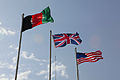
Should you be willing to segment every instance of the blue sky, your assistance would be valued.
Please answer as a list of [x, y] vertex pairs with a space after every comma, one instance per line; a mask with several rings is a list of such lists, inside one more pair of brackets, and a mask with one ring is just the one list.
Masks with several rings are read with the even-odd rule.
[[21, 16], [24, 12], [25, 16], [41, 12], [42, 10], [48, 6], [49, 6], [51, 10], [51, 14], [54, 19], [55, 23], [49, 23], [40, 25], [32, 29], [28, 30], [23, 33], [20, 62], [18, 76], [18, 80], [48, 80], [48, 75], [49, 53], [49, 34], [50, 30], [52, 30], [52, 34], [61, 33], [69, 33], [67, 32], [73, 33], [78, 32], [83, 42], [79, 45], [78, 46], [72, 45], [67, 45], [66, 47], [60, 48], [54, 48], [53, 39], [52, 42], [52, 80], [54, 80], [54, 57], [56, 54], [57, 58], [57, 80], [76, 80], [76, 71], [74, 49], [76, 46], [79, 52], [90, 52], [100, 50], [104, 53], [103, 54], [104, 59], [99, 61], [95, 63], [84, 63], [79, 65], [79, 72], [80, 80], [119, 80], [120, 64], [119, 65], [120, 36], [119, 38], [120, 30], [120, 15], [119, 17], [120, 11], [120, 1], [118, 0], [1, 0], [0, 5], [0, 61], [0, 80], [14, 80], [16, 61], [16, 59], [18, 48], [19, 39], [21, 24], [22, 17]]

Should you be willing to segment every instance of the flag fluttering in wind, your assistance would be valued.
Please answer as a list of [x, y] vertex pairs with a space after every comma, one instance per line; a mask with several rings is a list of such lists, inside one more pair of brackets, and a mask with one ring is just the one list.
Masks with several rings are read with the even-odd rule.
[[53, 18], [51, 16], [50, 12], [50, 8], [48, 7], [46, 8], [40, 13], [38, 13], [33, 15], [29, 15], [27, 16], [23, 19], [22, 32], [28, 29], [30, 29], [38, 25], [50, 22], [54, 22]]
[[99, 50], [95, 52], [85, 53], [78, 53], [78, 51], [76, 55], [77, 57], [77, 64], [80, 64], [86, 62], [96, 62], [101, 59], [103, 59], [102, 54], [103, 53]]
[[79, 45], [82, 41], [80, 38], [78, 33], [76, 32], [75, 34], [69, 33], [65, 33], [52, 35], [53, 37], [53, 38], [55, 45], [56, 49], [58, 47], [63, 47], [67, 45], [68, 44], [72, 44]]

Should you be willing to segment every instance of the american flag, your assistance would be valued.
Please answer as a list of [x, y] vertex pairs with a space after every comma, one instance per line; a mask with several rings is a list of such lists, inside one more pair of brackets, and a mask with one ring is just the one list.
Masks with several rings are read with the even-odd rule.
[[63, 47], [67, 45], [68, 44], [72, 44], [79, 45], [82, 41], [80, 38], [78, 33], [76, 32], [75, 34], [67, 33], [57, 34], [53, 35], [52, 34], [55, 45], [56, 49], [58, 47]]
[[95, 52], [85, 53], [77, 53], [77, 64], [80, 64], [86, 62], [96, 62], [101, 59], [103, 59], [102, 54], [103, 53], [99, 50]]

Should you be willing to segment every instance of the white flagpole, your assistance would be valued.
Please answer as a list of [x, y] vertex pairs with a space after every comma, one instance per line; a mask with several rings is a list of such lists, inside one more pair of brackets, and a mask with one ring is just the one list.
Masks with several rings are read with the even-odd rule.
[[51, 41], [52, 31], [50, 29], [50, 50], [49, 63], [49, 80], [51, 80]]
[[79, 80], [79, 71], [77, 61], [77, 48], [75, 48], [75, 55], [76, 61], [75, 59], [76, 63], [76, 69], [77, 71], [76, 70], [77, 74], [77, 80]]
[[56, 80], [56, 55], [55, 57], [55, 80]]
[[[19, 43], [18, 54], [16, 67], [15, 80], [17, 80], [18, 68], [19, 63], [20, 51], [21, 47], [22, 35], [22, 26], [21, 27], [20, 38]], [[24, 14], [22, 14], [22, 25], [23, 25]]]

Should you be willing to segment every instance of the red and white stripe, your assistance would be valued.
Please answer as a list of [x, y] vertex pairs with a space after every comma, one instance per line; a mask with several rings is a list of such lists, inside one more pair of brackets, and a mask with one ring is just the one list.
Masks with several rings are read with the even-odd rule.
[[77, 59], [77, 64], [80, 64], [86, 62], [96, 62], [101, 59], [103, 59], [102, 54], [102, 53], [99, 49], [99, 51], [88, 53], [86, 53], [84, 54], [88, 56], [85, 58], [83, 58]]

